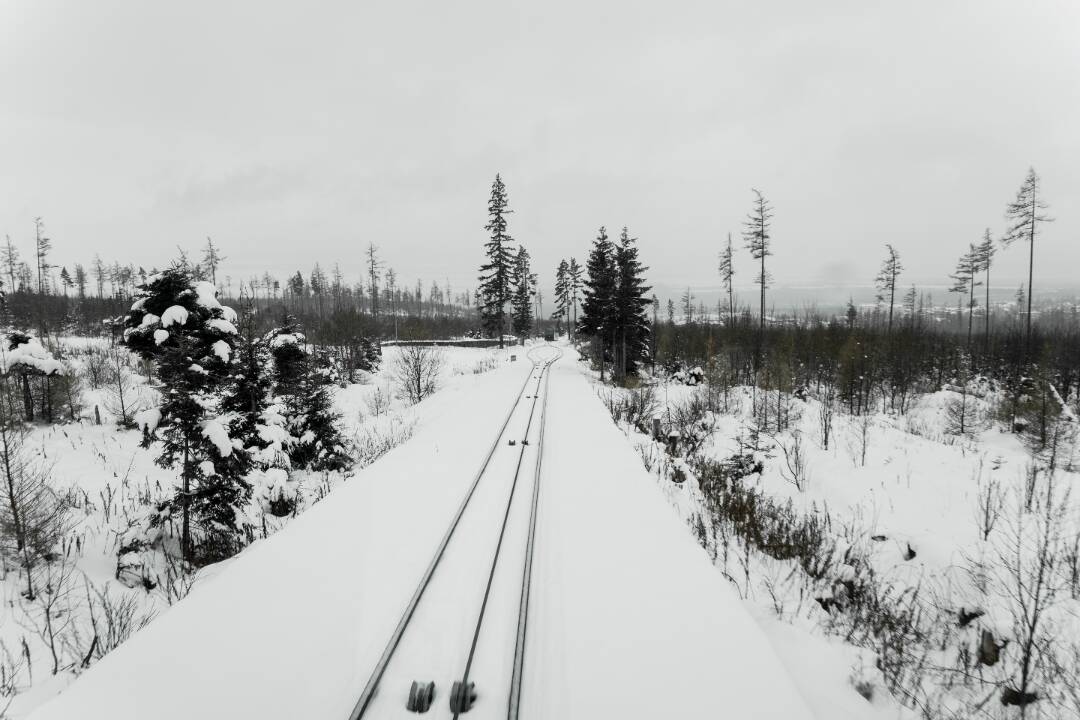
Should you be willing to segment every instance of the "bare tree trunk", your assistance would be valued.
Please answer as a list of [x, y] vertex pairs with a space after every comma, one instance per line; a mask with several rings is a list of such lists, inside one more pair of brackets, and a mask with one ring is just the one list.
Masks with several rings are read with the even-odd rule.
[[183, 560], [190, 562], [191, 558], [190, 519], [190, 508], [189, 510], [190, 490], [189, 447], [186, 439], [185, 441], [183, 462], [182, 465], [182, 490], [183, 494], [182, 507], [182, 528], [181, 547]]

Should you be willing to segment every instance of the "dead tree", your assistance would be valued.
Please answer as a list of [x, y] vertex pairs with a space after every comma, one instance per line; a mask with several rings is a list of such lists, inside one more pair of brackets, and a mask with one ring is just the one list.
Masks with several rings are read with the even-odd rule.
[[887, 254], [878, 275], [875, 279], [875, 284], [878, 292], [877, 297], [878, 302], [883, 302], [888, 297], [888, 317], [887, 332], [891, 332], [893, 320], [897, 282], [903, 267], [901, 263], [899, 254], [891, 244], [886, 244]]

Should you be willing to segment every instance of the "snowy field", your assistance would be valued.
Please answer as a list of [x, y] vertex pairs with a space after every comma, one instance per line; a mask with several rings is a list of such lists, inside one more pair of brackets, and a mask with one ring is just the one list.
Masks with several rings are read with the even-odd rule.
[[[826, 448], [819, 401], [784, 397], [791, 427], [754, 436], [755, 421], [753, 389], [736, 387], [725, 400], [728, 412], [702, 412], [679, 442], [699, 442], [691, 462], [667, 456], [661, 443], [625, 421], [619, 424], [677, 513], [770, 633], [796, 678], [813, 678], [811, 668], [859, 689], [885, 717], [906, 717], [890, 696], [912, 698], [910, 703], [935, 717], [965, 717], [972, 706], [983, 708], [974, 717], [1019, 717], [1016, 708], [1003, 708], [997, 697], [1022, 664], [1021, 648], [1040, 582], [1039, 629], [1030, 635], [1033, 660], [1051, 681], [1041, 683], [1042, 697], [1053, 701], [1028, 709], [1028, 717], [1077, 717], [1080, 709], [1074, 681], [1080, 657], [1080, 501], [1075, 419], [1067, 408], [1063, 415], [1065, 434], [1051, 461], [1045, 452], [1036, 456], [993, 415], [999, 397], [974, 386], [968, 400], [974, 427], [960, 436], [950, 431], [950, 406], [960, 398], [955, 387], [917, 397], [905, 415], [874, 413], [858, 417], [835, 412]], [[699, 462], [724, 464], [741, 455], [761, 464], [738, 474], [742, 487], [772, 501], [787, 523], [813, 517], [823, 532], [820, 569], [748, 549], [717, 517], [695, 472]], [[672, 417], [708, 391], [678, 382], [660, 382], [648, 390], [656, 403], [648, 410], [668, 426]], [[898, 627], [863, 627], [871, 622], [846, 596], [853, 585], [873, 598], [873, 609]], [[597, 386], [596, 391], [610, 407], [629, 394]], [[802, 684], [808, 701], [814, 706], [823, 686], [815, 681]], [[1042, 574], [1039, 561], [1048, 537], [1052, 554]], [[819, 705], [819, 716], [838, 716]]]

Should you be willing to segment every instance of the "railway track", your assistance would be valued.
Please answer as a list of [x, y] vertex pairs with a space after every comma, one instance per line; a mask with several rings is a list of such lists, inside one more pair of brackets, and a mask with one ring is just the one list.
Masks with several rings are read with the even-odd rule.
[[[456, 719], [476, 706], [481, 716], [517, 719], [520, 713], [539, 500], [549, 369], [563, 354], [555, 346], [540, 346], [527, 353], [533, 365], [415, 589], [348, 719], [406, 717], [415, 712]], [[512, 648], [503, 639], [502, 631], [513, 640]], [[528, 491], [523, 489], [530, 474], [533, 482]], [[477, 673], [477, 661], [485, 667]]]

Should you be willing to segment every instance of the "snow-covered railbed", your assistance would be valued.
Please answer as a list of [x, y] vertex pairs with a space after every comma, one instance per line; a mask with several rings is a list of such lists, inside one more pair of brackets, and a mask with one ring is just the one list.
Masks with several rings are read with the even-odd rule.
[[193, 718], [346, 718], [403, 609], [472, 476], [466, 469], [477, 467], [531, 366], [520, 361], [483, 375], [464, 376], [427, 400], [413, 438], [352, 478], [277, 534], [249, 549], [194, 589], [191, 594], [85, 673], [81, 679], [31, 717], [38, 718]]
[[595, 395], [573, 352], [554, 368], [551, 384], [533, 593], [536, 600], [530, 619], [530, 642], [525, 673], [523, 704], [535, 718], [654, 718], [689, 719], [718, 717], [803, 719], [813, 717], [764, 634], [731, 587], [713, 567], [656, 491], [655, 482]]

